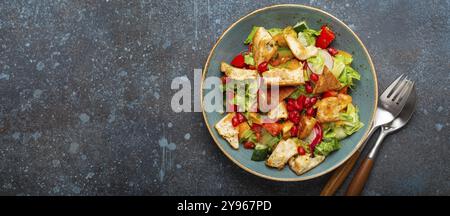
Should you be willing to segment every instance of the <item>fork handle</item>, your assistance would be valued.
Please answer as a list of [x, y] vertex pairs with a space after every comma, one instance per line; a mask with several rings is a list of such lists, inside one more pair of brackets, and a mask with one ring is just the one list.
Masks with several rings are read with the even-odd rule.
[[346, 162], [336, 169], [322, 190], [320, 194], [322, 196], [333, 196], [335, 193], [341, 186], [344, 182], [347, 177], [350, 173], [359, 158], [360, 155], [366, 144], [373, 134], [379, 127], [380, 126], [376, 124], [372, 124], [366, 137], [361, 146]]
[[349, 159], [342, 165], [336, 169], [322, 190], [320, 194], [322, 196], [330, 196], [334, 195], [337, 190], [338, 190], [345, 180], [351, 171], [359, 157], [362, 149], [358, 149], [351, 157], [350, 159]]
[[371, 171], [373, 166], [374, 161], [382, 143], [385, 138], [389, 133], [389, 132], [384, 131], [386, 130], [382, 127], [381, 126], [381, 130], [376, 142], [372, 148], [368, 155], [362, 163], [354, 176], [350, 184], [347, 189], [346, 195], [349, 196], [359, 196], [363, 189]]
[[354, 176], [346, 192], [346, 196], [359, 196], [364, 187], [366, 182], [373, 167], [373, 163], [374, 163], [373, 159], [369, 158], [365, 158], [358, 170]]

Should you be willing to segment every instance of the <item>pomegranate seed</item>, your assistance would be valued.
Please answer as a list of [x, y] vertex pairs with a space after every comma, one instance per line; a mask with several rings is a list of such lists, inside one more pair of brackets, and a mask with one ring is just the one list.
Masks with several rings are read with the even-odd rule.
[[303, 104], [297, 100], [295, 100], [294, 103], [295, 110], [301, 111], [303, 108]]
[[313, 82], [317, 82], [319, 80], [319, 76], [317, 74], [313, 73], [311, 73], [310, 78]]
[[237, 113], [236, 115], [239, 122], [240, 123], [244, 122], [246, 120], [245, 116], [241, 113]]
[[311, 106], [315, 104], [317, 102], [317, 98], [316, 97], [312, 97], [310, 100]]
[[292, 111], [296, 110], [295, 109], [295, 100], [290, 98], [289, 98], [287, 102], [287, 107], [286, 107], [289, 112]]
[[240, 123], [238, 118], [236, 114], [232, 119], [232, 123], [233, 127], [237, 127]]
[[297, 137], [298, 133], [298, 126], [296, 125], [294, 125], [290, 130], [291, 137]]
[[312, 107], [308, 108], [306, 111], [306, 115], [309, 116], [314, 116], [315, 112], [314, 108]]
[[306, 153], [305, 149], [301, 146], [299, 146], [297, 150], [299, 155], [305, 155]]
[[326, 91], [328, 92], [324, 92], [322, 95], [322, 98], [333, 97], [337, 96], [337, 92], [335, 91]]
[[338, 54], [338, 50], [332, 47], [330, 47], [327, 49], [330, 54], [330, 55], [334, 56]]
[[301, 111], [303, 109], [306, 98], [304, 95], [302, 95], [298, 97], [296, 103], [297, 101], [298, 110]]
[[307, 93], [312, 93], [313, 91], [313, 89], [310, 83], [306, 83], [305, 85], [305, 89]]
[[310, 108], [312, 106], [311, 102], [311, 98], [307, 97], [306, 99], [305, 97], [304, 106], [306, 108]]
[[268, 64], [267, 62], [263, 62], [259, 64], [257, 70], [258, 68], [258, 72], [261, 73], [262, 73], [268, 70]]
[[289, 112], [288, 117], [289, 120], [295, 124], [298, 124], [300, 120], [300, 112], [298, 111], [291, 111], [293, 112]]
[[244, 148], [249, 149], [254, 149], [255, 148], [255, 144], [252, 142], [248, 141], [244, 143]]

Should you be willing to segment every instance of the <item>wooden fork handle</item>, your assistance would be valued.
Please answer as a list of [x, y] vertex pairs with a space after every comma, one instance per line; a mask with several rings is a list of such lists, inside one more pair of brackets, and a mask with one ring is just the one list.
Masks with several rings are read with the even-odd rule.
[[348, 196], [359, 196], [364, 187], [367, 180], [372, 169], [374, 161], [370, 158], [366, 158], [362, 163], [358, 170], [354, 176], [346, 192], [347, 197]]
[[358, 150], [343, 164], [335, 170], [333, 174], [328, 181], [322, 190], [320, 194], [322, 196], [331, 196], [335, 194], [335, 193], [341, 186], [351, 171], [358, 159], [361, 153], [361, 150]]

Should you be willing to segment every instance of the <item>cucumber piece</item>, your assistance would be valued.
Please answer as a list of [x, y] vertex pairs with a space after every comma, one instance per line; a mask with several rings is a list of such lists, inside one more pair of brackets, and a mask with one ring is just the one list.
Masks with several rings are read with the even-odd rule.
[[258, 144], [255, 147], [255, 148], [252, 155], [251, 160], [256, 161], [263, 161], [267, 158], [268, 152], [268, 147], [266, 145]]
[[336, 127], [335, 129], [334, 127], [335, 137], [339, 140], [341, 140], [345, 138], [346, 136], [347, 138], [347, 133], [346, 135], [345, 131], [343, 127]]
[[254, 133], [251, 129], [246, 129], [248, 130], [244, 131], [242, 136], [240, 140], [238, 141], [243, 142], [248, 141], [252, 142], [256, 142], [256, 137]]
[[280, 138], [279, 137], [275, 137], [273, 136], [265, 130], [262, 130], [262, 134], [260, 144], [261, 144], [268, 147], [270, 151], [280, 140]]
[[301, 21], [294, 25], [293, 29], [298, 33], [301, 32], [305, 31], [304, 30], [309, 28], [306, 23], [305, 21]]

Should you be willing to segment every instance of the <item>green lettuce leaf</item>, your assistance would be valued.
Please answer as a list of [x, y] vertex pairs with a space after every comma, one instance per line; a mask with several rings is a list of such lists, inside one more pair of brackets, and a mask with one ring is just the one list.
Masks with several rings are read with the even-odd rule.
[[339, 57], [335, 56], [334, 59], [333, 67], [331, 71], [331, 72], [336, 78], [340, 78], [339, 77], [344, 69], [345, 69], [346, 65], [345, 63], [345, 59], [343, 59], [343, 56]]
[[[253, 104], [257, 101], [257, 97], [258, 85], [257, 81], [251, 80], [249, 81], [244, 83], [242, 82], [238, 83], [239, 87], [236, 87], [235, 95], [232, 101], [232, 103], [238, 106], [243, 112], [248, 111], [252, 108]], [[243, 90], [239, 89], [239, 91], [238, 88], [244, 88]]]
[[338, 78], [342, 85], [352, 87], [354, 83], [353, 82], [354, 79], [359, 80], [360, 80], [360, 74], [355, 70], [351, 67], [347, 65], [346, 65], [344, 69]]
[[298, 86], [296, 90], [288, 96], [288, 98], [295, 99], [297, 99], [299, 96], [304, 95], [308, 97], [310, 97], [314, 94], [310, 94], [306, 93], [305, 87], [303, 85], [299, 85], [301, 86]]
[[336, 138], [335, 139], [341, 140], [348, 136], [345, 132], [344, 128], [333, 123], [329, 123], [324, 125], [324, 138], [332, 139]]
[[324, 66], [324, 60], [322, 56], [321, 55], [317, 55], [307, 59], [307, 61], [310, 65], [311, 63], [312, 69], [310, 69], [314, 72], [315, 71], [322, 71]]
[[308, 29], [310, 28], [306, 29], [302, 32], [302, 37], [304, 37], [306, 41], [308, 46], [311, 45], [315, 45], [316, 39], [316, 37], [320, 35], [320, 31], [317, 31], [313, 29]]
[[251, 65], [255, 65], [255, 63], [254, 58], [252, 53], [247, 53], [249, 54], [244, 55], [244, 60], [246, 64]]
[[358, 108], [352, 104], [347, 105], [347, 111], [344, 113], [340, 113], [340, 118], [342, 122], [342, 126], [346, 134], [349, 135], [353, 134], [364, 126], [364, 124], [360, 121], [358, 112]]
[[341, 61], [346, 65], [350, 65], [352, 63], [353, 59], [351, 56], [349, 56], [343, 55], [338, 53], [335, 57], [335, 59], [337, 59]]
[[334, 138], [324, 138], [321, 143], [318, 144], [315, 148], [314, 153], [317, 154], [325, 156], [329, 155], [332, 152], [337, 150], [341, 148], [341, 145], [338, 139]]
[[254, 143], [258, 143], [257, 142], [256, 134], [250, 129], [249, 129], [244, 132], [242, 138], [241, 136], [240, 142], [244, 142], [249, 141]]
[[244, 42], [245, 45], [246, 43], [246, 45], [251, 43], [256, 32], [258, 27], [256, 26], [255, 25], [252, 29], [252, 30]]
[[278, 35], [279, 34], [283, 32], [283, 29], [279, 28], [272, 28], [267, 30], [271, 35], [272, 36]]

